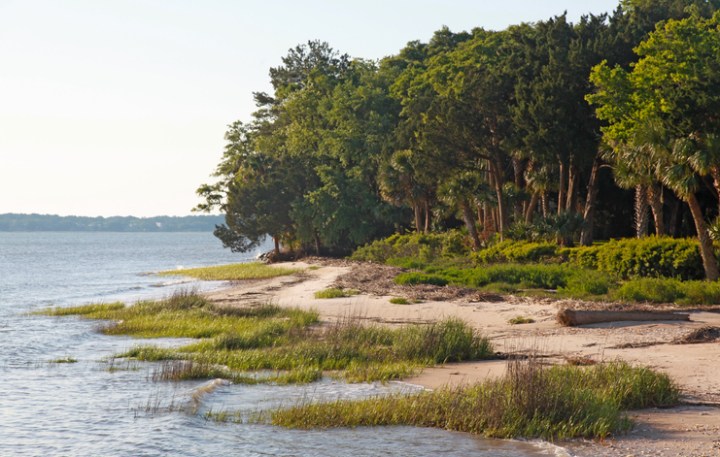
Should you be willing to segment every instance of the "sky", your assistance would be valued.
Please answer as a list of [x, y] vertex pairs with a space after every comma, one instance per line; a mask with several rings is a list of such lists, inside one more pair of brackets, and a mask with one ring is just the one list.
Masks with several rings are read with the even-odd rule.
[[480, 27], [497, 31], [521, 22], [536, 22], [567, 11], [569, 20], [575, 23], [582, 14], [612, 12], [619, 0], [376, 0], [354, 1], [332, 0], [200, 0], [0, 0], [0, 214], [10, 212], [93, 216], [130, 215], [144, 217], [159, 215], [188, 215], [199, 200], [194, 191], [200, 184], [212, 181], [211, 175], [222, 155], [226, 126], [236, 120], [248, 121], [254, 109], [252, 91], [271, 91], [268, 73], [293, 46], [315, 39], [326, 41], [335, 49], [356, 58], [377, 59], [397, 53], [409, 40], [428, 41], [444, 24], [455, 32]]

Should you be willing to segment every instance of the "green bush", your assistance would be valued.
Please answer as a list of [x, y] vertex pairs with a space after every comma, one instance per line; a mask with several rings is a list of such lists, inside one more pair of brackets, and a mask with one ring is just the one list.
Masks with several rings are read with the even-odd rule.
[[652, 236], [638, 239], [629, 239], [613, 240], [599, 246], [597, 253], [597, 269], [617, 275], [621, 278], [644, 277], [666, 277], [686, 280], [705, 278], [697, 241], [690, 239], [677, 239], [666, 237], [656, 237]]
[[592, 246], [584, 246], [562, 249], [561, 254], [571, 263], [582, 268], [593, 269], [598, 269], [598, 252], [602, 247], [598, 245], [594, 245]]
[[559, 259], [559, 248], [556, 243], [548, 242], [534, 242], [507, 240], [477, 252], [474, 255], [474, 259], [479, 263], [485, 264], [492, 263], [523, 262], [536, 262], [551, 259]]
[[378, 240], [357, 249], [350, 257], [354, 260], [372, 261], [385, 263], [392, 259], [410, 259], [414, 261], [427, 263], [437, 259], [468, 256], [470, 252], [467, 236], [456, 229], [443, 233], [420, 234], [416, 233], [403, 235], [395, 234], [383, 240]]

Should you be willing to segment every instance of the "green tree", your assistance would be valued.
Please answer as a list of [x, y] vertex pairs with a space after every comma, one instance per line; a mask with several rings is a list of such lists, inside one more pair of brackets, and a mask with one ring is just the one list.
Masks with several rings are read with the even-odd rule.
[[717, 280], [720, 275], [702, 209], [697, 197], [700, 182], [706, 174], [712, 177], [712, 166], [701, 166], [713, 161], [698, 158], [714, 154], [714, 137], [720, 133], [720, 122], [717, 116], [720, 102], [720, 13], [716, 13], [712, 18], [704, 19], [697, 14], [681, 20], [671, 20], [660, 25], [637, 49], [640, 59], [630, 73], [619, 67], [611, 69], [604, 63], [594, 69], [592, 78], [599, 91], [587, 98], [598, 105], [598, 116], [610, 123], [603, 130], [606, 141], [617, 151], [632, 149], [651, 152], [656, 168], [657, 177], [689, 205], [699, 240], [706, 276], [710, 280]]

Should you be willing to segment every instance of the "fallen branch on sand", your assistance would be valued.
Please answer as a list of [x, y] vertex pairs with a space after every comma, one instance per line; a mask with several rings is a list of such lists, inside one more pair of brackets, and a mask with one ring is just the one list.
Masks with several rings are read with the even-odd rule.
[[561, 310], [557, 316], [557, 320], [562, 324], [566, 326], [573, 326], [612, 322], [627, 321], [690, 321], [689, 314], [685, 313], [660, 312], [646, 311], [580, 311], [565, 308]]

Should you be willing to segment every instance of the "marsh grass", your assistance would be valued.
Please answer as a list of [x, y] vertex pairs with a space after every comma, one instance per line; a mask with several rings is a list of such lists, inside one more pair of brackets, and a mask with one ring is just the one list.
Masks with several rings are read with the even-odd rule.
[[64, 356], [66, 357], [62, 357], [55, 359], [52, 360], [48, 363], [59, 364], [73, 364], [78, 362], [79, 361], [75, 358], [70, 356]]
[[[86, 318], [111, 321], [100, 330], [107, 334], [126, 334], [145, 338], [166, 337], [196, 338], [196, 342], [177, 348], [166, 348], [144, 345], [134, 347], [117, 356], [140, 361], [163, 362], [155, 375], [158, 380], [202, 379], [219, 377], [242, 383], [271, 382], [275, 383], [310, 382], [317, 380], [325, 371], [332, 372], [334, 377], [354, 382], [397, 379], [411, 375], [425, 366], [452, 361], [474, 360], [494, 357], [490, 342], [462, 321], [450, 319], [430, 325], [411, 325], [394, 328], [363, 324], [359, 318], [348, 317], [328, 326], [318, 326], [318, 312], [284, 308], [272, 304], [239, 308], [220, 306], [191, 291], [181, 291], [164, 300], [140, 302], [132, 306], [94, 305], [63, 309], [61, 315], [78, 314]], [[254, 376], [248, 372], [271, 371], [273, 376]], [[54, 314], [56, 310], [48, 310], [48, 314]]]
[[619, 362], [589, 367], [559, 366], [548, 368], [531, 359], [524, 361], [510, 361], [505, 378], [459, 388], [449, 388], [409, 395], [398, 395], [360, 400], [340, 400], [328, 403], [304, 403], [271, 411], [262, 419], [279, 426], [299, 428], [354, 427], [360, 426], [405, 425], [441, 428], [501, 438], [524, 437], [528, 438], [561, 439], [578, 437], [601, 438], [628, 430], [631, 424], [624, 409], [674, 405], [678, 398], [678, 391], [666, 375]]
[[256, 279], [264, 279], [294, 274], [303, 270], [299, 268], [289, 268], [272, 266], [257, 262], [247, 263], [213, 266], [209, 267], [162, 271], [158, 275], [167, 276], [187, 276], [202, 280], [215, 280], [226, 281]]
[[355, 295], [359, 294], [359, 291], [352, 289], [328, 288], [314, 293], [314, 297], [317, 299], [328, 299], [349, 297]]

